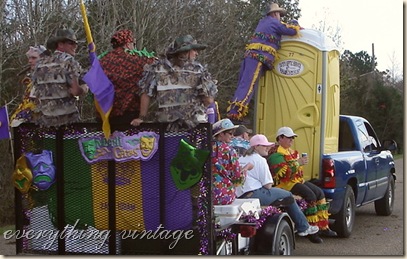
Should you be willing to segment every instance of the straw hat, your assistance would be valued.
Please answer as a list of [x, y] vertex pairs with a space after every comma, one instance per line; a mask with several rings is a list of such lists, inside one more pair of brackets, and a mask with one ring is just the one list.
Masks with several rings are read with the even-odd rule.
[[278, 4], [274, 3], [271, 3], [267, 8], [265, 12], [265, 15], [267, 15], [272, 12], [279, 12], [281, 17], [285, 16], [287, 12], [284, 8], [280, 8]]

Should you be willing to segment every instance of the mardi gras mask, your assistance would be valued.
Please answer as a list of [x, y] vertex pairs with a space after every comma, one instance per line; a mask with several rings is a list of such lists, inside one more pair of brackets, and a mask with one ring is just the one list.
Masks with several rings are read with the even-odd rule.
[[55, 167], [53, 163], [53, 159], [52, 152], [48, 150], [43, 150], [41, 154], [36, 154], [29, 152], [25, 154], [26, 157], [29, 162], [33, 176], [33, 185], [37, 186], [39, 190], [46, 190], [55, 182], [56, 178]]
[[177, 154], [171, 162], [170, 169], [173, 180], [177, 188], [181, 190], [184, 190], [192, 186], [198, 182], [202, 176], [203, 167], [208, 157], [210, 152], [206, 150], [197, 149], [182, 139], [179, 146]]
[[155, 137], [153, 136], [142, 136], [140, 139], [140, 148], [142, 156], [147, 157], [155, 150], [154, 143], [155, 145]]
[[32, 180], [33, 176], [31, 171], [27, 164], [26, 158], [23, 154], [16, 162], [15, 170], [14, 171], [12, 177], [14, 185], [20, 192], [24, 194], [28, 192], [32, 184]]

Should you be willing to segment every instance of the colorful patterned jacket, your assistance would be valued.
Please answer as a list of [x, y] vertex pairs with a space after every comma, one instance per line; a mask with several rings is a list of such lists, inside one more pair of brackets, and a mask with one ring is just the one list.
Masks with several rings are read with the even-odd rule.
[[226, 205], [232, 203], [236, 198], [235, 190], [235, 186], [239, 186], [244, 182], [245, 178], [245, 174], [241, 170], [240, 165], [238, 160], [238, 156], [234, 149], [229, 144], [224, 142], [216, 141], [213, 145], [212, 165], [213, 183], [213, 200], [215, 205]]
[[268, 159], [273, 178], [276, 186], [285, 190], [290, 191], [296, 183], [304, 183], [303, 174], [303, 168], [298, 162], [299, 155], [298, 151], [290, 149], [286, 149], [280, 146], [277, 148], [277, 152], [273, 153]]

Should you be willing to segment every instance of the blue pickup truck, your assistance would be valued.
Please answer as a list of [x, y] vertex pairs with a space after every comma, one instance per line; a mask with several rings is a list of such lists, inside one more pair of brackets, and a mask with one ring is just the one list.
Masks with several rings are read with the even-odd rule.
[[394, 201], [394, 192], [396, 176], [393, 157], [390, 150], [396, 150], [396, 144], [393, 140], [380, 142], [373, 128], [368, 121], [361, 117], [341, 115], [339, 129], [339, 152], [327, 154], [324, 154], [322, 158], [322, 167], [320, 178], [315, 181], [323, 190], [328, 200], [330, 200], [330, 212], [335, 220], [333, 225], [333, 229], [338, 232], [339, 236], [347, 237], [351, 234], [355, 217], [355, 208], [369, 203], [374, 202], [375, 206], [375, 210], [378, 215], [388, 216], [392, 213]]

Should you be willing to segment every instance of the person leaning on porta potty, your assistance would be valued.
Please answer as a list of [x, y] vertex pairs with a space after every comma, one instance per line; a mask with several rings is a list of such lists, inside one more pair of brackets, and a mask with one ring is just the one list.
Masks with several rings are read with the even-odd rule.
[[286, 24], [281, 22], [280, 18], [286, 15], [286, 10], [280, 7], [275, 3], [271, 3], [264, 12], [265, 16], [260, 20], [253, 34], [249, 43], [246, 47], [243, 60], [240, 68], [238, 85], [233, 97], [229, 102], [227, 110], [227, 117], [237, 123], [243, 123], [243, 118], [248, 114], [249, 108], [248, 106], [253, 95], [257, 88], [259, 79], [265, 70], [272, 70], [277, 51], [280, 47], [280, 42], [282, 35], [287, 35], [291, 36], [298, 35], [301, 28], [297, 21], [292, 21]]

